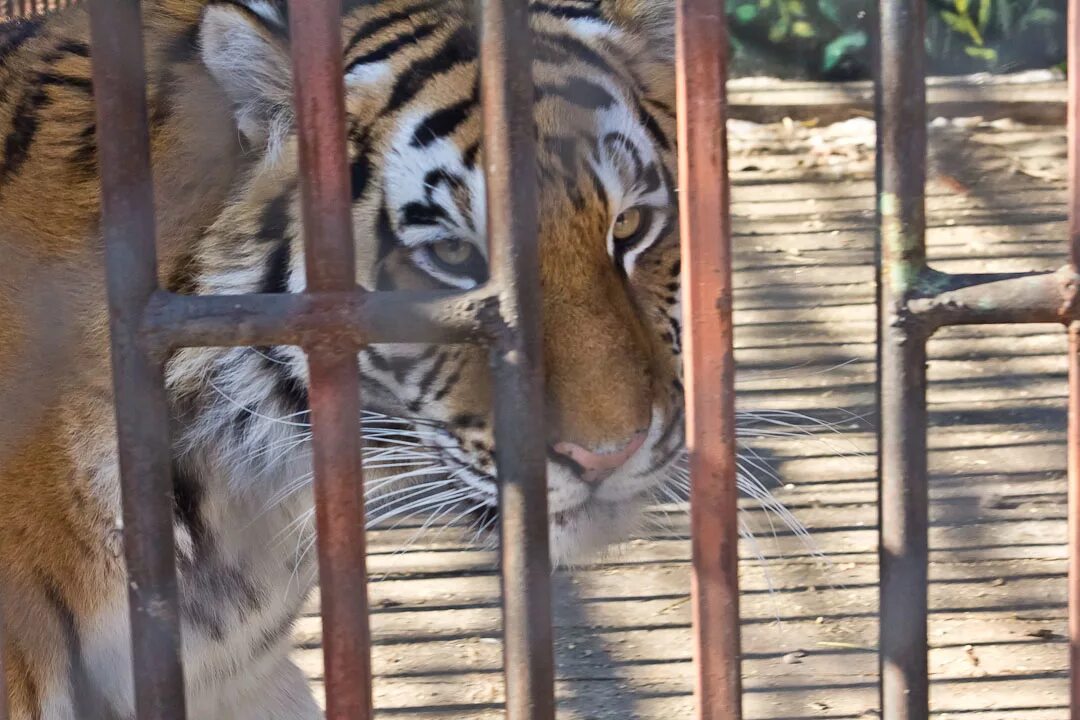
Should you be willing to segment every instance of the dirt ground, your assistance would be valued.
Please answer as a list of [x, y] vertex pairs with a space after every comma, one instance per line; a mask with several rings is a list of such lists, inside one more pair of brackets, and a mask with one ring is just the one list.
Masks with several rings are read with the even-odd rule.
[[[746, 499], [744, 516], [757, 535], [757, 547], [744, 543], [742, 611], [746, 718], [766, 720], [878, 718], [876, 639], [877, 566], [873, 426], [873, 125], [862, 119], [828, 127], [732, 123], [739, 378], [741, 409], [796, 411], [835, 425], [810, 437], [750, 440], [782, 480], [774, 492], [811, 531], [813, 550]], [[932, 499], [930, 618], [932, 702], [936, 720], [1054, 720], [1067, 718], [1065, 619], [1065, 341], [1059, 327], [953, 328], [931, 341], [930, 380]], [[690, 719], [692, 706], [686, 525], [679, 507], [655, 510], [667, 527], [632, 541], [606, 562], [555, 577], [560, 720]], [[372, 533], [371, 559], [376, 698], [379, 718], [483, 720], [502, 717], [497, 575], [491, 554], [470, 549], [454, 530], [397, 553], [414, 532], [402, 529]], [[935, 266], [950, 271], [1052, 269], [1064, 261], [1065, 139], [1063, 128], [955, 121], [933, 127], [933, 180], [929, 187], [929, 247]], [[317, 599], [297, 629], [297, 655], [321, 694], [321, 654]]]

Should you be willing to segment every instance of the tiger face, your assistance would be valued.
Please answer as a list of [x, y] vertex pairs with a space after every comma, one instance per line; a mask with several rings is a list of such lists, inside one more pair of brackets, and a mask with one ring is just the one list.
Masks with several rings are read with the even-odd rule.
[[[669, 480], [683, 449], [679, 264], [675, 194], [671, 8], [662, 0], [565, 0], [531, 3], [539, 183], [539, 249], [542, 292], [551, 550], [556, 563], [581, 560], [629, 533], [657, 489]], [[487, 281], [486, 210], [482, 160], [476, 26], [468, 4], [454, 0], [364, 3], [346, 11], [343, 39], [357, 283], [371, 290], [475, 288]], [[231, 102], [239, 137], [251, 162], [246, 178], [189, 260], [184, 293], [301, 292], [305, 283], [286, 20], [278, 3], [247, 0], [207, 7], [200, 28], [201, 59]], [[360, 353], [370, 522], [421, 514], [430, 520], [471, 517], [481, 532], [495, 524], [498, 496], [488, 351], [474, 346], [376, 345]], [[182, 350], [169, 364], [169, 379], [186, 449], [211, 447], [220, 460], [257, 466], [244, 483], [276, 483], [272, 496], [285, 497], [304, 490], [308, 375], [303, 353], [293, 347]]]

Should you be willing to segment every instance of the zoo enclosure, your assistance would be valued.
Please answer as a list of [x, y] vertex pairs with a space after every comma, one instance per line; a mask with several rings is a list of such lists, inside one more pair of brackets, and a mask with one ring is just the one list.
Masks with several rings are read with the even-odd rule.
[[76, 4], [77, 0], [0, 0], [0, 19], [25, 17], [47, 13], [56, 10], [65, 8]]
[[[501, 497], [501, 554], [507, 711], [510, 720], [551, 720], [555, 710], [543, 436], [532, 88], [516, 80], [528, 74], [531, 62], [526, 0], [482, 0], [481, 63], [491, 282], [472, 292], [364, 292], [354, 285], [341, 56], [337, 49], [340, 0], [306, 0], [290, 6], [309, 291], [298, 295], [178, 296], [157, 285], [152, 187], [138, 0], [96, 0], [90, 4], [114, 367], [138, 718], [185, 718], [171, 507], [160, 500], [171, 492], [163, 364], [171, 351], [184, 346], [296, 344], [309, 354], [319, 558], [326, 670], [327, 716], [335, 720], [371, 718], [372, 706], [360, 453], [358, 349], [373, 342], [469, 342], [489, 346], [496, 385], [495, 410]], [[918, 0], [880, 0], [877, 93], [878, 143], [881, 636], [881, 708], [887, 720], [922, 720], [928, 716], [927, 581], [926, 341], [941, 326], [984, 323], [1059, 322], [1069, 326], [1069, 600], [1072, 717], [1080, 718], [1080, 289], [1080, 161], [1076, 141], [1080, 108], [1080, 0], [1069, 0], [1069, 264], [1055, 273], [949, 275], [926, 265], [924, 196], [926, 141], [924, 4]], [[702, 720], [738, 719], [740, 699], [729, 190], [725, 133], [726, 33], [722, 1], [678, 0], [678, 100], [688, 439], [693, 480], [691, 504], [697, 713]], [[57, 5], [5, 0], [0, 6], [9, 16], [45, 11]]]

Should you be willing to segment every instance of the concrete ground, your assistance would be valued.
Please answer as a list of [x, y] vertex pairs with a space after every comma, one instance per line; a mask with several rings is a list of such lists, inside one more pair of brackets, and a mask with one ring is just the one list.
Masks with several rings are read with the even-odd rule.
[[[741, 409], [795, 411], [833, 424], [804, 438], [765, 438], [750, 442], [782, 479], [774, 492], [811, 531], [812, 549], [746, 499], [744, 519], [755, 530], [757, 547], [744, 542], [742, 574], [745, 716], [763, 720], [878, 718], [876, 639], [877, 574], [873, 420], [873, 127], [866, 119], [830, 126], [732, 124], [738, 345]], [[1045, 326], [953, 328], [931, 341], [930, 380], [932, 501], [930, 616], [932, 703], [936, 720], [1054, 720], [1067, 718], [1065, 620], [1065, 341], [1060, 328]], [[680, 507], [656, 510], [662, 527], [631, 542], [607, 562], [555, 577], [560, 720], [689, 719], [692, 714], [686, 523]], [[399, 528], [370, 535], [376, 698], [379, 718], [485, 720], [503, 717], [497, 579], [492, 554], [472, 549], [454, 529], [397, 553], [415, 531]], [[1052, 269], [1064, 259], [1064, 129], [956, 122], [933, 129], [933, 180], [929, 187], [929, 247], [935, 266], [951, 271]], [[321, 694], [320, 633], [316, 599], [297, 629], [297, 656]]]

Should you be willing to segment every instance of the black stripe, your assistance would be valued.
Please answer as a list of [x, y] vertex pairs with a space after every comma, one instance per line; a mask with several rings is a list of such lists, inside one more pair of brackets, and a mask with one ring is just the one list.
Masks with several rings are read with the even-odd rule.
[[403, 384], [410, 370], [414, 367], [415, 359], [407, 356], [402, 355], [387, 357], [372, 346], [367, 346], [362, 352], [377, 370], [390, 373], [397, 383]]
[[663, 180], [663, 182], [668, 192], [668, 201], [671, 206], [677, 207], [677, 201], [675, 191], [676, 183], [671, 173], [665, 164], [661, 163], [659, 167]]
[[166, 122], [173, 113], [175, 104], [175, 99], [180, 89], [180, 83], [175, 68], [193, 61], [198, 51], [200, 25], [196, 24], [186, 28], [169, 41], [161, 54], [163, 58], [150, 100], [150, 123], [152, 127], [158, 127]]
[[[683, 410], [677, 410], [673, 415], [669, 423], [662, 431], [653, 446], [655, 448], [665, 448], [675, 433], [681, 426], [683, 419]], [[642, 475], [647, 475], [657, 471], [670, 460], [675, 453], [682, 451], [682, 443], [674, 443], [671, 448], [666, 448], [660, 456], [658, 461], [655, 455], [649, 467]], [[679, 387], [681, 393], [681, 384], [676, 377], [674, 381]]]
[[70, 39], [62, 41], [56, 48], [56, 51], [85, 58], [90, 58], [90, 48], [86, 43], [79, 41]]
[[288, 637], [291, 633], [301, 608], [300, 603], [296, 606], [288, 609], [277, 624], [269, 628], [264, 628], [260, 635], [256, 645], [252, 650], [252, 659], [258, 659], [278, 646], [284, 638]]
[[562, 467], [570, 472], [577, 477], [583, 477], [586, 469], [579, 463], [568, 456], [555, 451], [549, 446], [546, 451], [548, 460], [554, 464]]
[[375, 369], [384, 372], [392, 372], [392, 366], [382, 354], [377, 351], [374, 347], [369, 346], [364, 349], [363, 354], [365, 354]]
[[557, 96], [574, 105], [592, 110], [597, 110], [607, 108], [615, 104], [615, 98], [602, 86], [580, 77], [576, 77], [569, 80], [566, 84], [559, 86], [548, 84], [540, 85], [537, 89], [538, 96]]
[[394, 251], [399, 247], [398, 239], [392, 227], [389, 209], [384, 201], [380, 208], [377, 224], [376, 231], [378, 245], [377, 262], [381, 263]]
[[39, 111], [49, 103], [49, 99], [43, 87], [39, 85], [32, 85], [25, 90], [14, 111], [11, 128], [4, 140], [3, 154], [0, 158], [0, 184], [11, 178], [27, 160], [31, 146], [39, 127]]
[[191, 538], [195, 555], [206, 545], [207, 530], [201, 507], [206, 492], [196, 476], [180, 463], [174, 462], [172, 466], [173, 509], [175, 520], [187, 530]]
[[623, 76], [609, 61], [588, 45], [574, 37], [562, 34], [554, 35], [543, 33], [534, 33], [534, 42], [538, 57], [547, 62], [557, 64], [564, 64], [567, 58], [579, 61], [599, 71], [604, 75]]
[[476, 58], [476, 43], [472, 33], [465, 29], [461, 28], [452, 33], [433, 55], [417, 60], [404, 70], [395, 85], [390, 98], [383, 110], [384, 114], [394, 112], [421, 92], [432, 79]]
[[361, 65], [374, 63], [386, 60], [403, 47], [417, 43], [430, 36], [443, 25], [439, 23], [429, 23], [422, 25], [416, 26], [409, 32], [396, 37], [388, 41], [368, 52], [361, 55], [350, 62], [346, 69], [346, 73]]
[[261, 292], [271, 294], [279, 294], [288, 293], [289, 267], [291, 260], [291, 254], [290, 243], [286, 240], [281, 240], [271, 253], [268, 259], [267, 271], [262, 284]]
[[460, 413], [452, 417], [448, 425], [453, 428], [464, 429], [484, 429], [487, 424], [484, 418], [478, 415], [467, 413]]
[[232, 426], [232, 432], [238, 442], [244, 442], [249, 428], [255, 415], [258, 411], [257, 403], [251, 403], [236, 410]]
[[82, 90], [92, 94], [93, 89], [91, 79], [84, 77], [77, 77], [54, 72], [43, 72], [38, 77], [38, 81], [41, 85], [50, 86], [56, 86]]
[[434, 193], [439, 186], [445, 184], [448, 186], [451, 193], [464, 187], [464, 180], [458, 175], [449, 171], [444, 168], [438, 168], [428, 172], [423, 179], [426, 200], [430, 203], [435, 204]]
[[676, 350], [681, 348], [681, 324], [679, 320], [674, 317], [669, 315], [668, 318], [671, 331], [673, 336], [675, 346]]
[[96, 124], [90, 123], [77, 136], [77, 147], [69, 157], [69, 163], [81, 173], [87, 176], [96, 176], [97, 168]]
[[441, 224], [440, 221], [448, 218], [446, 211], [438, 205], [429, 203], [411, 202], [405, 205], [401, 211], [401, 223], [407, 225], [418, 225], [429, 226]]
[[441, 109], [427, 116], [416, 129], [410, 143], [414, 147], [423, 148], [442, 138], [446, 137], [454, 133], [461, 124], [465, 122], [476, 107], [479, 99], [478, 87], [474, 84], [473, 91], [470, 97], [452, 105]]
[[579, 7], [560, 5], [554, 5], [543, 2], [531, 2], [529, 6], [531, 10], [565, 19], [587, 18], [592, 19], [602, 19], [600, 12], [594, 7], [585, 8]]
[[643, 106], [639, 105], [639, 118], [655, 142], [666, 151], [671, 149], [670, 141], [661, 128], [658, 122]]
[[353, 202], [358, 201], [363, 195], [367, 187], [370, 178], [371, 168], [370, 152], [367, 144], [364, 143], [359, 146], [356, 157], [350, 164], [351, 198]]
[[644, 171], [640, 179], [644, 185], [644, 193], [651, 193], [660, 188], [661, 184], [660, 175], [655, 164], [651, 162]]
[[169, 65], [183, 64], [194, 60], [198, 51], [201, 25], [197, 23], [189, 26], [175, 36], [166, 47], [164, 53], [165, 61]]
[[607, 192], [603, 185], [602, 181], [591, 164], [586, 164], [585, 167], [601, 205], [606, 207], [609, 206], [609, 200]]
[[36, 36], [43, 23], [43, 19], [39, 18], [31, 20], [15, 20], [10, 22], [0, 23], [0, 61], [16, 51], [27, 41]]
[[278, 400], [285, 406], [286, 414], [294, 416], [301, 415], [309, 410], [309, 398], [308, 391], [301, 380], [292, 374], [291, 367], [281, 355], [272, 348], [262, 348], [266, 367], [275, 375], [275, 390]]
[[69, 692], [76, 718], [88, 720], [119, 720], [119, 716], [92, 679], [85, 665], [82, 653], [81, 642], [75, 616], [56, 581], [39, 569], [35, 570], [36, 580], [42, 589], [46, 599], [53, 609], [61, 628], [67, 648], [68, 660]]
[[439, 390], [435, 394], [433, 400], [438, 401], [442, 400], [454, 387], [461, 378], [462, 365], [459, 365], [447, 378], [445, 382]]
[[651, 98], [645, 98], [644, 102], [656, 108], [673, 120], [676, 118], [676, 113], [667, 103]]
[[465, 149], [463, 156], [463, 160], [466, 166], [471, 169], [474, 168], [480, 148], [479, 142], [474, 142]]
[[417, 397], [422, 400], [426, 395], [447, 361], [449, 357], [449, 353], [442, 351], [422, 377], [418, 385], [418, 390]]
[[614, 132], [605, 136], [602, 141], [603, 146], [610, 152], [615, 153], [621, 152], [630, 158], [634, 166], [632, 173], [636, 179], [642, 176], [644, 168], [640, 153], [637, 147], [624, 133]]
[[415, 6], [367, 21], [354, 32], [346, 46], [345, 52], [346, 56], [363, 40], [396, 23], [412, 18], [418, 14], [434, 7], [435, 3], [426, 3]]
[[293, 191], [289, 189], [277, 196], [266, 205], [262, 213], [257, 237], [262, 242], [285, 241], [290, 228], [289, 205]]

